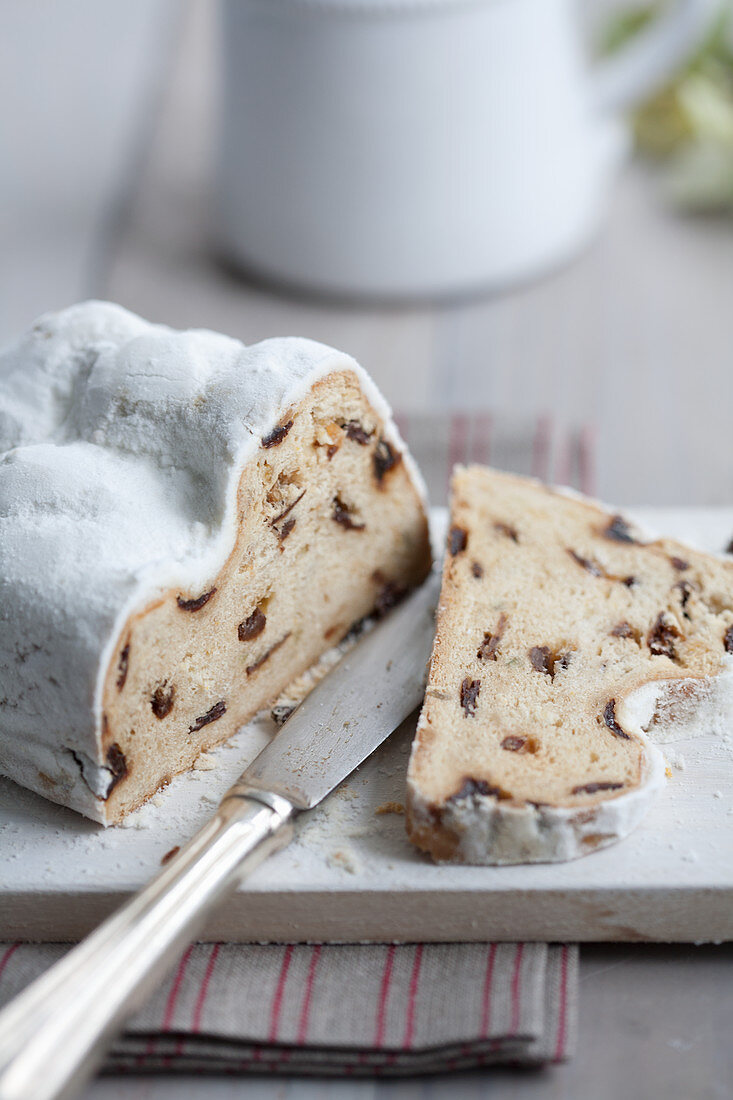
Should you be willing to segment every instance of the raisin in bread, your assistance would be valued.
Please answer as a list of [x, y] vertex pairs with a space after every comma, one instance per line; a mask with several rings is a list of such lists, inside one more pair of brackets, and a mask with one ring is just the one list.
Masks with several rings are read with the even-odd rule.
[[622, 517], [606, 513], [593, 502], [520, 478], [474, 467], [456, 470], [436, 635], [426, 695], [411, 756], [408, 779], [408, 832], [414, 843], [438, 859], [490, 864], [571, 859], [619, 839], [634, 828], [664, 777], [664, 760], [654, 744], [673, 723], [692, 727], [697, 719], [721, 732], [733, 718], [733, 565], [665, 539], [645, 543]]
[[388, 605], [426, 576], [430, 556], [422, 486], [380, 394], [354, 360], [309, 340], [275, 339], [251, 347], [208, 331], [177, 332], [144, 321], [112, 304], [86, 303], [40, 319], [20, 341], [0, 355], [0, 745], [0, 771], [40, 794], [107, 824], [117, 821], [276, 697], [364, 616]]

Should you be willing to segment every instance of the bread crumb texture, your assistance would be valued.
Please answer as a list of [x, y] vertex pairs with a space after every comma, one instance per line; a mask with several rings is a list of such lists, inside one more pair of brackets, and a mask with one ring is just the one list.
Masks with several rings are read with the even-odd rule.
[[[665, 765], [645, 734], [690, 713], [733, 653], [733, 565], [664, 538], [648, 542], [627, 521], [572, 493], [552, 490], [534, 481], [472, 466], [458, 469], [453, 479], [450, 522], [436, 634], [424, 704], [412, 752], [408, 780], [408, 830], [414, 842], [440, 859], [510, 862], [577, 855], [614, 840], [626, 827], [607, 815], [603, 831], [589, 829], [600, 807], [631, 805], [627, 796], [645, 787], [655, 752], [662, 775]], [[640, 718], [633, 693], [656, 684], [649, 713]], [[550, 833], [571, 829], [578, 844], [560, 844], [555, 855]]]

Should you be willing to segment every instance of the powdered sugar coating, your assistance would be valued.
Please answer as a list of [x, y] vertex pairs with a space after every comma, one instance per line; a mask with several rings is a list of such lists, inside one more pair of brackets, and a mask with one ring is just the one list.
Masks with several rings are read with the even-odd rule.
[[[301, 398], [315, 382], [337, 368], [354, 370], [370, 403], [387, 424], [386, 438], [402, 452], [403, 446], [383, 398], [353, 358], [306, 339], [270, 339], [253, 346], [206, 330], [177, 331], [147, 322], [110, 302], [87, 302], [41, 317], [24, 336], [0, 354], [0, 771], [37, 790], [41, 772], [67, 788], [69, 802], [96, 818], [95, 797], [104, 797], [112, 779], [99, 750], [102, 681], [116, 636], [130, 613], [172, 586], [201, 591], [222, 566], [235, 540], [235, 494], [242, 467], [289, 406]], [[419, 476], [405, 453], [413, 479], [422, 490]]]

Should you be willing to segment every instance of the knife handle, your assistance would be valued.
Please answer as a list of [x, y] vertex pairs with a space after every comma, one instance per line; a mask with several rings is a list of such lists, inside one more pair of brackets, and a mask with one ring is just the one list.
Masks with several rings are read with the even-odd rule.
[[131, 1013], [140, 1008], [182, 950], [202, 928], [208, 912], [264, 858], [290, 841], [295, 810], [290, 801], [268, 792], [251, 791], [240, 783], [226, 795], [213, 819], [167, 864], [157, 877], [0, 1012], [0, 1100], [68, 1100], [78, 1092], [99, 1065], [107, 1045]]

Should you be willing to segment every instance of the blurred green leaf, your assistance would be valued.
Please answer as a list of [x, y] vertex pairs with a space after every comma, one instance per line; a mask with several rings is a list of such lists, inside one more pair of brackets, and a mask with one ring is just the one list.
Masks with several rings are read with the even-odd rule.
[[660, 10], [660, 4], [648, 4], [643, 6], [617, 11], [611, 18], [601, 37], [600, 52], [605, 55], [615, 53], [632, 38], [647, 26]]
[[[732, 2], [721, 4], [701, 45], [668, 84], [633, 111], [631, 120], [637, 148], [645, 154], [659, 161], [664, 171], [664, 191], [678, 205], [693, 209], [733, 208], [733, 38], [731, 34]], [[666, 6], [657, 0], [617, 13], [610, 22], [600, 43], [603, 53], [613, 53], [648, 27]]]

